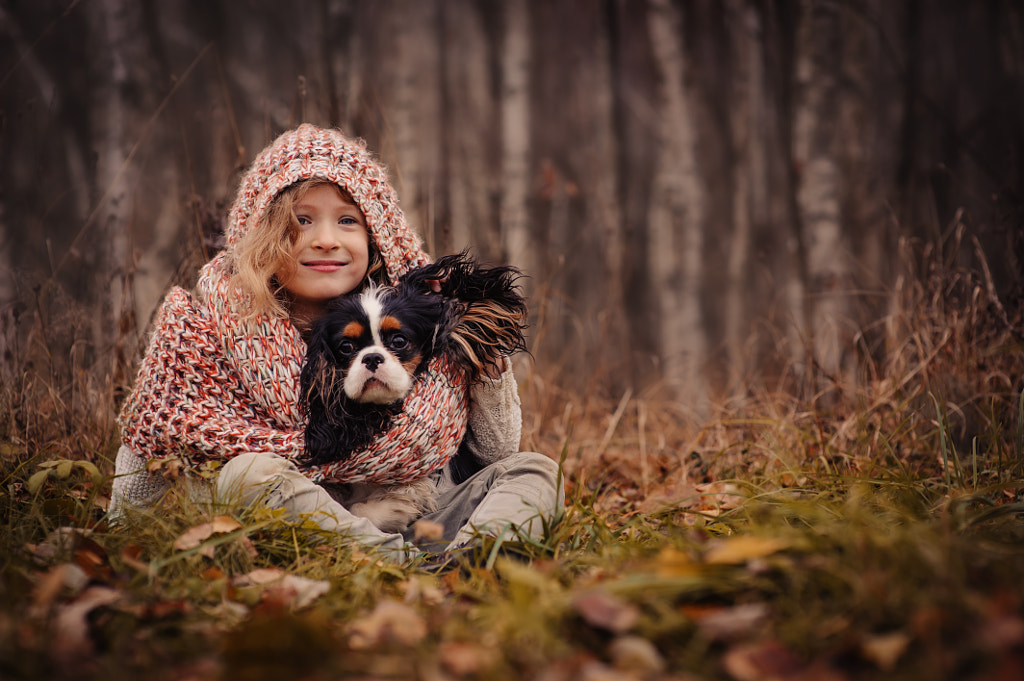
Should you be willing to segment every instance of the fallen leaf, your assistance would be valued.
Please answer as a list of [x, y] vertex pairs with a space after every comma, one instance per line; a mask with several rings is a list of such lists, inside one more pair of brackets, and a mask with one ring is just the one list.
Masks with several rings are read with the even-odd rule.
[[266, 605], [296, 610], [305, 608], [330, 590], [330, 582], [323, 580], [315, 580], [287, 573], [277, 568], [261, 568], [235, 578], [232, 583], [237, 586], [264, 586], [260, 599]]
[[792, 540], [776, 537], [764, 537], [749, 535], [741, 535], [710, 542], [705, 558], [706, 562], [710, 564], [740, 564], [755, 559], [763, 558], [788, 548], [792, 547]]
[[572, 606], [580, 615], [587, 624], [595, 628], [601, 629], [615, 633], [624, 633], [636, 626], [640, 615], [639, 610], [632, 604], [619, 597], [600, 590], [593, 590], [575, 596], [572, 600]]
[[497, 658], [496, 652], [477, 643], [465, 641], [443, 641], [438, 648], [438, 657], [443, 667], [450, 673], [459, 678], [471, 675], [476, 675], [492, 666]]
[[744, 497], [738, 486], [732, 483], [722, 482], [711, 482], [713, 483], [700, 484], [696, 485], [696, 489], [702, 496], [703, 504], [719, 510], [725, 510], [738, 507]]
[[445, 597], [445, 592], [434, 583], [425, 581], [420, 579], [410, 578], [401, 584], [405, 602], [410, 605], [419, 602], [432, 606], [438, 605], [444, 601]]
[[147, 472], [152, 473], [159, 473], [166, 479], [173, 482], [179, 478], [184, 467], [182, 462], [178, 459], [173, 457], [151, 460], [147, 465]]
[[349, 646], [357, 651], [375, 647], [386, 641], [392, 641], [404, 646], [411, 646], [422, 640], [427, 635], [427, 626], [422, 617], [409, 606], [395, 601], [387, 600], [380, 602], [371, 613], [354, 621], [349, 628]]
[[79, 544], [82, 538], [88, 537], [92, 532], [80, 528], [66, 527], [59, 527], [49, 533], [45, 539], [39, 544], [27, 544], [26, 549], [36, 557], [45, 561], [50, 560], [64, 553], [73, 551]]
[[897, 631], [892, 633], [865, 636], [860, 645], [860, 649], [863, 656], [884, 671], [888, 672], [894, 669], [899, 660], [903, 656], [911, 641], [911, 637], [903, 632]]
[[794, 653], [780, 643], [773, 641], [766, 641], [755, 643], [735, 646], [729, 649], [722, 658], [722, 664], [726, 672], [739, 681], [780, 681], [794, 677], [800, 672], [802, 665]]
[[124, 547], [120, 554], [120, 560], [126, 565], [139, 572], [146, 574], [152, 574], [151, 565], [141, 559], [143, 551], [142, 547], [132, 544]]
[[242, 528], [241, 524], [231, 516], [222, 515], [215, 517], [212, 521], [195, 526], [184, 533], [175, 541], [174, 546], [177, 550], [190, 550], [198, 547], [214, 534], [223, 534], [232, 532]]
[[94, 586], [87, 589], [73, 602], [60, 610], [54, 622], [54, 636], [51, 647], [53, 653], [61, 663], [68, 667], [92, 653], [93, 646], [89, 631], [88, 614], [98, 607], [112, 604], [122, 598], [120, 592], [108, 587]]
[[753, 632], [767, 617], [768, 609], [764, 603], [749, 603], [726, 608], [719, 608], [707, 611], [695, 617], [700, 632], [708, 639], [712, 641], [735, 641]]
[[666, 578], [689, 576], [698, 574], [702, 571], [703, 567], [700, 563], [696, 563], [687, 553], [671, 547], [666, 547], [660, 551], [655, 560], [655, 567], [657, 575]]
[[77, 565], [66, 563], [55, 566], [40, 577], [33, 590], [32, 596], [34, 608], [40, 611], [45, 611], [66, 588], [74, 594], [80, 593], [85, 587], [89, 580], [88, 575]]
[[281, 568], [258, 568], [244, 575], [239, 576], [234, 579], [236, 585], [242, 586], [266, 584], [283, 577], [286, 573]]
[[665, 662], [657, 647], [647, 639], [637, 636], [622, 636], [613, 640], [609, 648], [609, 654], [614, 667], [623, 671], [640, 673], [641, 678], [648, 677], [662, 673], [665, 667]]

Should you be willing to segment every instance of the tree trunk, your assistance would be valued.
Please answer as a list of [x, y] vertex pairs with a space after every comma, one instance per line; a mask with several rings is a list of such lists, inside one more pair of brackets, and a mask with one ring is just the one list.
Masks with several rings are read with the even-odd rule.
[[530, 241], [528, 203], [530, 179], [530, 141], [531, 136], [530, 105], [530, 33], [528, 4], [525, 0], [508, 0], [504, 5], [504, 34], [501, 56], [501, 185], [499, 216], [505, 260], [532, 275], [536, 274], [535, 260]]
[[[842, 233], [840, 206], [842, 179], [835, 143], [839, 128], [841, 32], [839, 10], [836, 6], [804, 0], [798, 35], [798, 56], [796, 68], [798, 94], [794, 125], [793, 158], [801, 170], [797, 190], [799, 218], [805, 250], [807, 279], [804, 283], [808, 296], [805, 306], [804, 335], [814, 367], [807, 367], [809, 378], [821, 371], [820, 379], [827, 382], [837, 378], [850, 336], [848, 244]], [[810, 387], [816, 392], [826, 384], [815, 380]]]
[[681, 12], [670, 0], [652, 0], [649, 18], [651, 45], [660, 81], [660, 147], [657, 153], [649, 219], [651, 248], [650, 270], [654, 289], [658, 295], [661, 355], [665, 383], [673, 393], [699, 405], [706, 396], [706, 388], [700, 376], [700, 369], [706, 357], [706, 345], [700, 299], [703, 270], [703, 230], [705, 226], [705, 192], [697, 165], [695, 149], [696, 134], [688, 91], [685, 86], [685, 58]]

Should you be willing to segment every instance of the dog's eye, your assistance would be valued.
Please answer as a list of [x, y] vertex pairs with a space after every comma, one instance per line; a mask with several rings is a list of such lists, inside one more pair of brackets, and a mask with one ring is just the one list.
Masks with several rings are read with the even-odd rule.
[[356, 349], [355, 343], [349, 340], [342, 340], [338, 345], [338, 350], [343, 354], [348, 355], [353, 353]]
[[404, 336], [400, 334], [396, 334], [390, 338], [390, 344], [394, 349], [399, 350], [403, 349], [409, 345], [408, 339]]

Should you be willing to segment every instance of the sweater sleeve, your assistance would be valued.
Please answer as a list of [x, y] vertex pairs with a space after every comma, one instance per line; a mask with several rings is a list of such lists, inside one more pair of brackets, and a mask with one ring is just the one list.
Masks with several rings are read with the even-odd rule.
[[485, 379], [470, 387], [470, 404], [467, 435], [464, 443], [478, 461], [486, 465], [493, 463], [519, 451], [522, 428], [521, 403], [518, 388], [510, 362], [506, 361], [506, 368], [499, 378], [494, 380]]
[[244, 452], [268, 452], [292, 458], [301, 452], [304, 440], [300, 430], [280, 417], [257, 407], [224, 356], [214, 330], [184, 290], [174, 289], [167, 297], [157, 317], [154, 332], [138, 373], [135, 388], [120, 413], [123, 440], [133, 451], [146, 458], [159, 458], [171, 455], [183, 455], [195, 463], [207, 460], [227, 459]]

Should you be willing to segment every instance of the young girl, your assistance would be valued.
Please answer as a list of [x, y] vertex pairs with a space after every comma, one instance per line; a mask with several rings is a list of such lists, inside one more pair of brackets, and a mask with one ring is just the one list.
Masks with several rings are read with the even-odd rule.
[[[517, 387], [509, 362], [501, 357], [502, 375], [469, 387], [442, 359], [433, 362], [385, 433], [375, 443], [341, 462], [315, 467], [303, 464], [303, 420], [298, 408], [298, 377], [306, 348], [303, 336], [333, 297], [357, 292], [369, 282], [386, 285], [428, 259], [403, 216], [387, 176], [361, 143], [344, 137], [340, 132], [305, 124], [283, 134], [259, 154], [242, 181], [226, 227], [226, 249], [203, 267], [194, 292], [173, 288], [162, 305], [132, 393], [119, 415], [124, 440], [117, 457], [112, 505], [153, 502], [168, 488], [163, 478], [146, 470], [148, 460], [179, 455], [193, 465], [209, 460], [224, 461], [216, 485], [219, 498], [283, 508], [292, 519], [311, 519], [323, 528], [407, 558], [418, 552], [408, 541], [412, 529], [389, 535], [345, 509], [344, 483], [404, 484], [428, 475], [437, 490], [438, 510], [427, 517], [443, 526], [447, 551], [462, 547], [481, 534], [521, 533], [537, 537], [546, 518], [561, 506], [556, 463], [541, 454], [517, 452], [522, 422]], [[450, 465], [463, 439], [482, 470], [457, 485]]]

